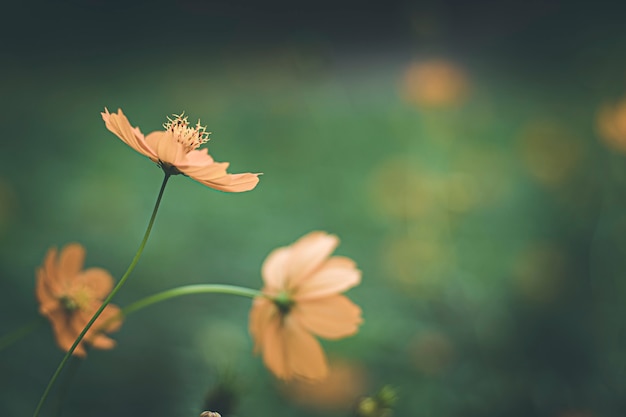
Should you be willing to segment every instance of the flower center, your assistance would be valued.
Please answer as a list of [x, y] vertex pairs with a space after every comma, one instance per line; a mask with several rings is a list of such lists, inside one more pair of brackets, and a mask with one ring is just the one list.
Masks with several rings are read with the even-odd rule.
[[283, 291], [277, 296], [273, 300], [280, 312], [283, 316], [289, 313], [289, 312], [295, 303], [290, 297], [287, 292]]
[[168, 117], [168, 122], [163, 124], [163, 126], [167, 131], [171, 132], [175, 140], [184, 146], [187, 152], [197, 149], [202, 144], [208, 141], [210, 132], [206, 132], [206, 127], [200, 125], [200, 119], [195, 126], [190, 126], [187, 116], [184, 116], [184, 112], [179, 115], [174, 114], [172, 118]]
[[78, 309], [79, 307], [78, 303], [72, 297], [65, 295], [59, 297], [59, 300], [64, 309], [68, 312], [72, 312]]

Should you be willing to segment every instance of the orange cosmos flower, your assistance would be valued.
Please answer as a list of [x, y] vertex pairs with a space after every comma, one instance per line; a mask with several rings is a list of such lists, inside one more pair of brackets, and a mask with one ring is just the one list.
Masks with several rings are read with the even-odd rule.
[[[38, 300], [40, 313], [50, 320], [58, 344], [63, 350], [68, 351], [80, 333], [100, 306], [113, 287], [113, 278], [106, 270], [99, 268], [90, 268], [82, 271], [85, 255], [85, 250], [80, 244], [75, 243], [64, 246], [57, 260], [57, 249], [53, 247], [48, 251], [43, 264], [36, 272], [36, 296]], [[86, 353], [83, 343], [88, 343], [95, 348], [102, 349], [110, 349], [114, 347], [115, 341], [102, 334], [102, 326], [106, 325], [104, 331], [111, 332], [117, 330], [121, 324], [121, 320], [114, 320], [121, 310], [116, 306], [109, 304], [104, 310], [73, 353], [78, 356], [85, 357]]]
[[194, 126], [189, 125], [188, 118], [183, 115], [175, 115], [164, 124], [165, 131], [155, 131], [144, 137], [138, 127], [132, 127], [120, 108], [117, 113], [110, 113], [105, 107], [105, 111], [101, 114], [107, 128], [128, 145], [158, 164], [166, 173], [172, 175], [183, 174], [213, 189], [229, 192], [241, 192], [253, 189], [259, 181], [258, 174], [247, 173], [241, 174], [229, 174], [225, 171], [230, 163], [216, 163], [205, 148], [198, 150], [199, 146], [207, 142], [209, 134], [199, 122]]
[[255, 342], [255, 351], [263, 354], [264, 363], [278, 378], [289, 379], [296, 377], [318, 380], [325, 378], [328, 372], [326, 358], [320, 345], [313, 335], [329, 339], [339, 339], [356, 333], [361, 322], [361, 309], [340, 293], [358, 284], [362, 276], [353, 261], [345, 257], [329, 257], [339, 243], [338, 237], [322, 232], [312, 232], [296, 241], [293, 245], [273, 250], [262, 265], [262, 275], [265, 285], [262, 291], [265, 296], [255, 299], [250, 314], [250, 331]]

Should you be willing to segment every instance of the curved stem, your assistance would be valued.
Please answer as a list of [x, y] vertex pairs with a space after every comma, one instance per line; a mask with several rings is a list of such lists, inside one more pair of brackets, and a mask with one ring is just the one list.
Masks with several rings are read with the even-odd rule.
[[45, 319], [42, 317], [38, 317], [31, 322], [8, 334], [0, 338], [0, 352], [23, 337], [27, 335], [44, 323]]
[[253, 298], [263, 295], [257, 290], [231, 285], [209, 284], [199, 284], [197, 285], [190, 285], [178, 287], [157, 293], [139, 300], [125, 307], [121, 311], [121, 315], [125, 316], [149, 306], [169, 299], [185, 295], [207, 293], [216, 293], [236, 295]]
[[163, 194], [166, 185], [171, 174], [165, 173], [164, 177], [150, 220], [146, 231], [139, 247], [131, 263], [121, 279], [105, 299], [102, 304], [81, 332], [68, 351], [54, 373], [45, 390], [32, 417], [37, 417], [45, 401], [49, 394], [51, 388], [63, 369], [65, 365], [78, 345], [82, 340], [87, 332], [116, 294], [124, 284], [135, 267], [139, 260], [146, 244], [155, 220], [156, 216]]

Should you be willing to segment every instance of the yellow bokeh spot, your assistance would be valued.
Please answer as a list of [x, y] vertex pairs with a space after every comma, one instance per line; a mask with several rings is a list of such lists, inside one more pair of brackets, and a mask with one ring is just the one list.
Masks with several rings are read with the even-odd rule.
[[383, 262], [390, 278], [404, 290], [408, 290], [417, 296], [427, 297], [439, 292], [444, 284], [444, 278], [456, 266], [456, 258], [453, 248], [442, 238], [431, 238], [419, 236], [420, 238], [403, 237], [392, 240], [386, 243], [383, 249]]
[[370, 184], [371, 198], [375, 206], [384, 214], [392, 218], [405, 220], [428, 216], [439, 208], [439, 203], [444, 192], [442, 178], [422, 171], [406, 157], [396, 157], [384, 161], [374, 172]]
[[409, 65], [404, 74], [403, 81], [401, 87], [401, 94], [405, 100], [420, 107], [433, 108], [447, 107], [462, 103], [466, 97], [468, 92], [468, 81], [464, 72], [457, 66], [451, 62], [441, 59], [435, 59], [422, 62], [415, 62]]
[[531, 176], [541, 183], [550, 186], [558, 186], [570, 178], [580, 163], [583, 157], [583, 148], [582, 141], [565, 127], [550, 121], [533, 122], [524, 128], [519, 137], [521, 157], [524, 164]]
[[626, 152], [626, 98], [614, 105], [607, 104], [601, 107], [597, 114], [596, 120], [596, 124], [600, 140], [610, 148], [622, 152]]

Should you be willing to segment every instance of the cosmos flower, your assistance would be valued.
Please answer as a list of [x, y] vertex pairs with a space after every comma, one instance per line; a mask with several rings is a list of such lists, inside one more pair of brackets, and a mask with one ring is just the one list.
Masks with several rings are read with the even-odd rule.
[[[52, 248], [48, 251], [43, 264], [36, 272], [36, 296], [39, 303], [39, 311], [51, 322], [57, 343], [61, 349], [68, 351], [80, 333], [101, 305], [103, 300], [109, 293], [113, 286], [114, 280], [106, 270], [99, 268], [90, 268], [82, 271], [85, 255], [85, 250], [81, 244], [73, 243], [65, 246], [57, 258], [57, 248]], [[121, 324], [121, 320], [115, 319], [121, 310], [110, 303], [105, 309], [73, 353], [83, 358], [86, 354], [84, 343], [89, 343], [93, 348], [104, 349], [110, 349], [114, 347], [115, 341], [104, 335], [102, 331], [111, 332], [117, 330]]]
[[194, 126], [189, 125], [188, 118], [183, 115], [175, 115], [163, 125], [165, 131], [156, 131], [144, 136], [137, 127], [132, 127], [120, 108], [117, 113], [111, 113], [106, 109], [101, 114], [107, 128], [128, 145], [157, 164], [169, 175], [183, 174], [211, 188], [227, 192], [240, 192], [252, 190], [259, 183], [258, 174], [247, 173], [241, 174], [230, 174], [226, 172], [229, 163], [223, 163], [215, 162], [206, 148], [198, 149], [199, 146], [207, 142], [209, 134], [199, 122]]
[[286, 380], [299, 377], [311, 380], [320, 380], [326, 377], [328, 370], [325, 354], [314, 335], [329, 339], [339, 339], [355, 334], [361, 321], [361, 309], [340, 293], [358, 284], [362, 274], [351, 259], [337, 256], [329, 257], [340, 242], [337, 237], [323, 232], [312, 232], [296, 241], [292, 246], [275, 249], [267, 258], [262, 267], [262, 277], [264, 281], [263, 296], [255, 299], [250, 314], [250, 331], [255, 343], [255, 352], [262, 352], [265, 365], [278, 377]]

